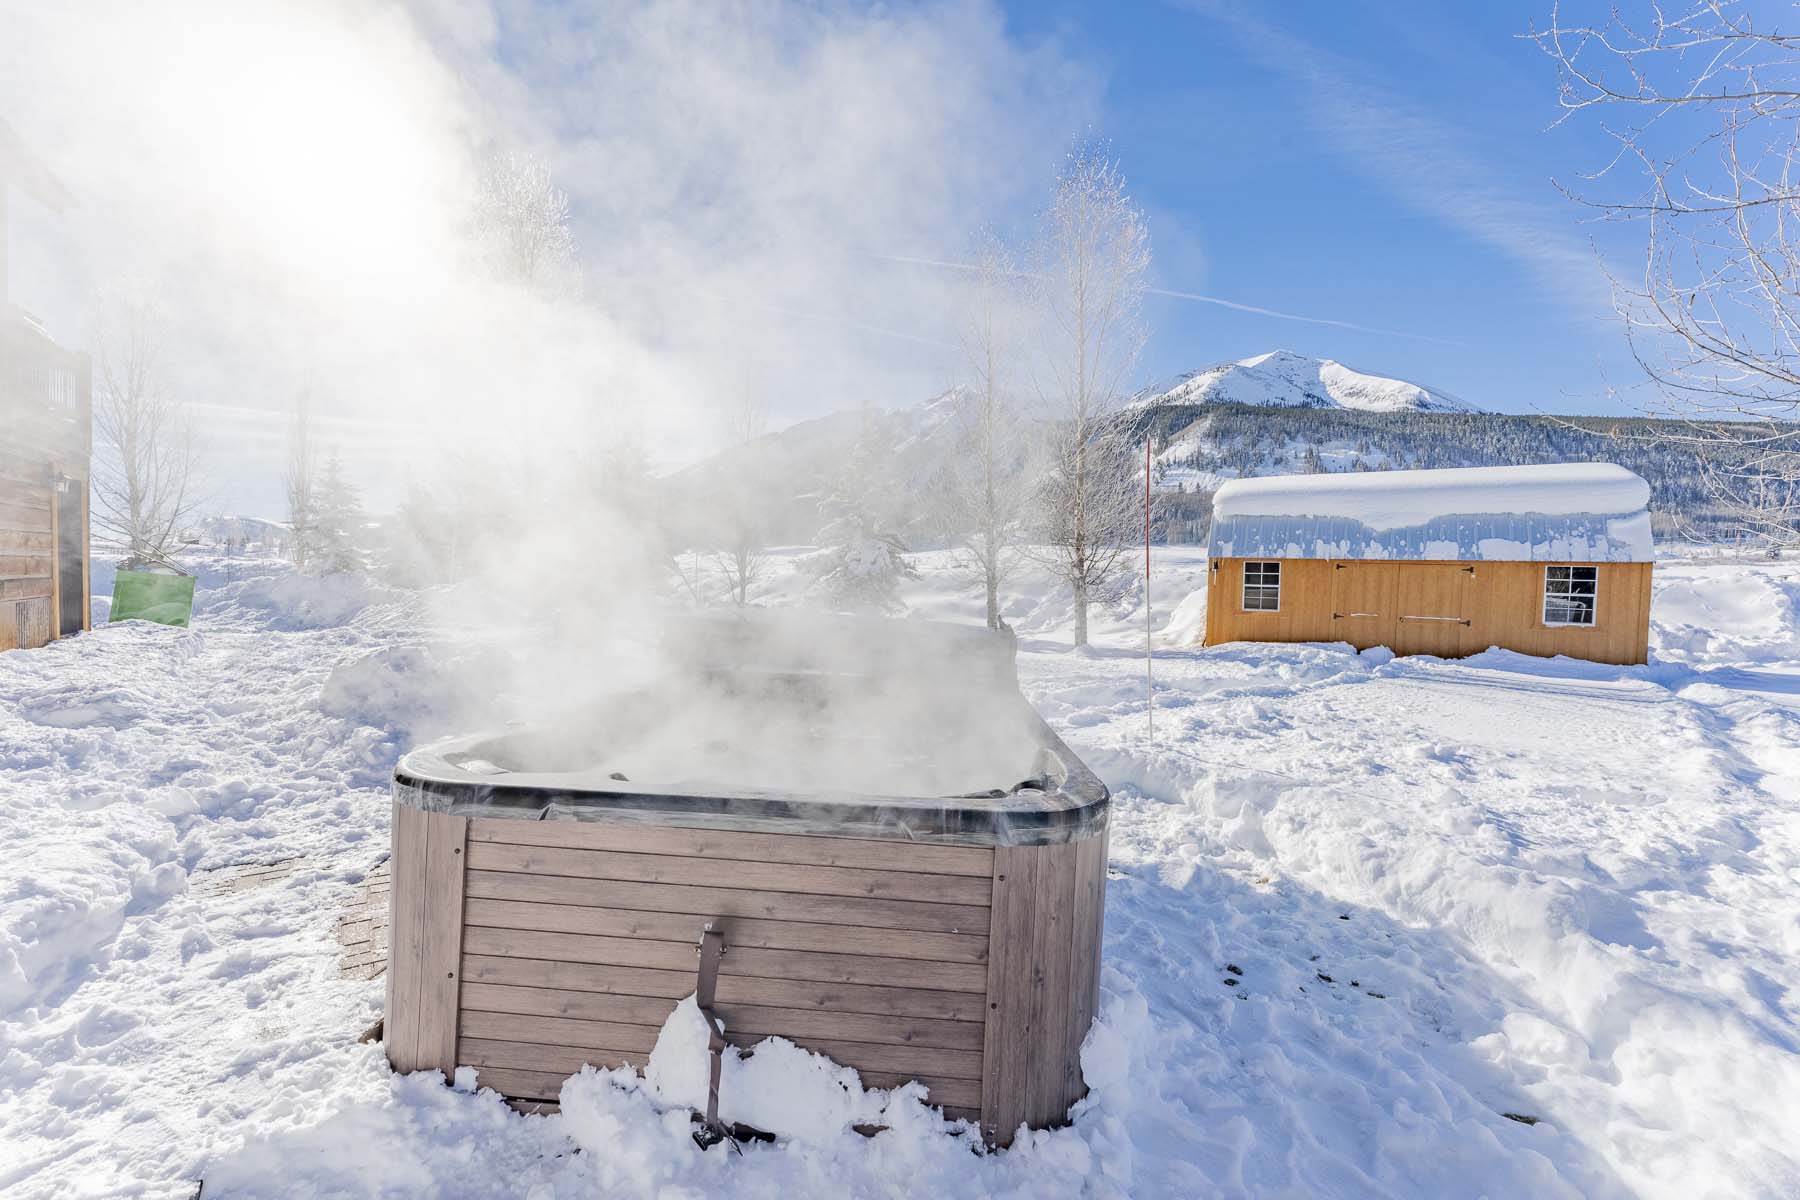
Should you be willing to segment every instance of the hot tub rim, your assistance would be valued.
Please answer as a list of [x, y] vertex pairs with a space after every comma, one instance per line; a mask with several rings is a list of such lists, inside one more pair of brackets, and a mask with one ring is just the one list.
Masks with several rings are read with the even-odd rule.
[[582, 772], [516, 774], [520, 781], [465, 771], [448, 759], [505, 734], [495, 731], [452, 737], [404, 754], [394, 769], [393, 798], [407, 807], [465, 817], [679, 825], [700, 828], [988, 846], [1032, 846], [1060, 844], [1103, 834], [1109, 822], [1110, 790], [1028, 705], [1038, 746], [1052, 754], [1064, 768], [1064, 778], [1052, 790], [1015, 793], [1004, 798], [922, 797], [843, 792], [800, 793], [757, 789], [713, 792], [602, 786]]

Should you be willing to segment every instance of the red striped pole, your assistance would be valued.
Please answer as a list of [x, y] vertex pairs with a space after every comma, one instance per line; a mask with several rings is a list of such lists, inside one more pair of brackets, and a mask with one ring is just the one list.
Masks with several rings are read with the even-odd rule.
[[1145, 554], [1144, 599], [1146, 618], [1146, 710], [1147, 740], [1154, 742], [1154, 713], [1152, 635], [1152, 622], [1150, 601], [1151, 547], [1151, 487], [1152, 457], [1150, 436], [1147, 430], [1145, 455], [1144, 514], [1144, 550]]

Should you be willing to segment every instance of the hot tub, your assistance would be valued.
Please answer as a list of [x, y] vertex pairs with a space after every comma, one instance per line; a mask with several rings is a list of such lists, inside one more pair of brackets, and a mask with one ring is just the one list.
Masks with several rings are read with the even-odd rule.
[[[976, 1121], [989, 1144], [1006, 1145], [1019, 1125], [1055, 1125], [1084, 1093], [1078, 1051], [1096, 1011], [1105, 879], [1108, 792], [1018, 694], [1008, 644], [991, 634], [909, 623], [902, 634], [856, 623], [858, 654], [830, 656], [730, 654], [681, 663], [666, 680], [539, 726], [457, 739], [407, 754], [395, 772], [386, 1046], [396, 1070], [478, 1068], [481, 1082], [518, 1101], [555, 1102], [563, 1080], [584, 1065], [641, 1067], [676, 1001], [696, 991], [697, 940], [709, 922], [724, 935], [715, 1007], [731, 1042], [744, 1047], [777, 1034], [857, 1069], [869, 1088], [919, 1080], [948, 1115]], [[698, 642], [716, 651], [752, 634], [730, 625]]]

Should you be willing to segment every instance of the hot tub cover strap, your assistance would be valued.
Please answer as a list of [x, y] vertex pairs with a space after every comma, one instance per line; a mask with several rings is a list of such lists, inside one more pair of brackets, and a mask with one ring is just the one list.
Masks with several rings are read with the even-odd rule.
[[730, 1136], [718, 1116], [718, 1101], [725, 1042], [714, 1009], [718, 972], [723, 950], [723, 935], [710, 920], [704, 926], [700, 937], [696, 998], [697, 1007], [707, 1024], [709, 1040], [709, 1084], [707, 1105], [703, 1127], [694, 1133], [694, 1139], [704, 1149]]

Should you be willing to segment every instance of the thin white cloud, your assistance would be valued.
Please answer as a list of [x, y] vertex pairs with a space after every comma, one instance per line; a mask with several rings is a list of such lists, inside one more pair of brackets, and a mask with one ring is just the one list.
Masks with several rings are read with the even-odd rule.
[[1306, 110], [1328, 148], [1407, 206], [1519, 263], [1564, 301], [1586, 312], [1610, 307], [1604, 278], [1587, 243], [1569, 230], [1569, 215], [1553, 201], [1540, 201], [1522, 192], [1475, 151], [1476, 136], [1402, 99], [1347, 58], [1266, 23], [1241, 6], [1209, 0], [1171, 0], [1176, 6], [1224, 26], [1254, 61], [1302, 86], [1311, 98]]
[[1463, 342], [1412, 332], [1388, 329], [1336, 319], [1315, 317], [1290, 313], [1203, 294], [1168, 289], [1152, 288], [1150, 294], [1213, 305], [1241, 312], [1283, 320], [1338, 328], [1362, 333], [1416, 340], [1457, 347], [1466, 346]]
[[[576, 6], [548, 0], [170, 0], [162, 6], [98, 0], [78, 6], [28, 6], [0, 45], [0, 108], [77, 195], [72, 212], [21, 226], [13, 289], [69, 345], [87, 344], [92, 289], [117, 274], [156, 279], [168, 301], [170, 383], [193, 401], [285, 410], [305, 379], [318, 379], [317, 412], [430, 423], [523, 406], [599, 440], [630, 424], [657, 448], [707, 449], [718, 410], [753, 396], [779, 421], [817, 415], [854, 393], [888, 405], [931, 394], [957, 362], [945, 279], [881, 279], [852, 248], [963, 235], [1031, 203], [1069, 133], [1095, 116], [1099, 79], [1059, 42], [1019, 38], [992, 0], [944, 0], [927, 8], [872, 8], [855, 0], [595, 0]], [[554, 312], [481, 278], [468, 218], [482, 159], [495, 147], [539, 154], [568, 195], [590, 287]]]
[[[1343, 329], [1373, 335], [1395, 337], [1461, 347], [1467, 343], [1412, 332], [1389, 329], [1337, 319], [1303, 315], [1194, 292], [1161, 288], [1148, 288], [1149, 294], [1174, 299], [1217, 306], [1240, 312], [1274, 319]], [[871, 257], [885, 261], [959, 271], [972, 271], [978, 269], [972, 264], [902, 255], [870, 254]]]

